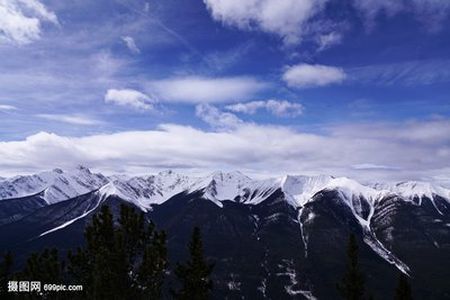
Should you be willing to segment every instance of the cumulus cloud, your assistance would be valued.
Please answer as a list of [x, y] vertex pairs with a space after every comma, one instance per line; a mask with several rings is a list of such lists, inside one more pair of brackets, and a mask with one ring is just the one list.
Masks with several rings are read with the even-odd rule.
[[[258, 30], [268, 33], [277, 35], [282, 38], [286, 45], [298, 44], [306, 38], [312, 38], [318, 40], [319, 48], [322, 50], [339, 42], [340, 38], [335, 29], [339, 27], [339, 23], [348, 21], [334, 15], [330, 17], [325, 11], [327, 4], [340, 1], [324, 0], [203, 0], [213, 19], [226, 25], [235, 27], [245, 30]], [[443, 20], [448, 17], [450, 9], [450, 2], [443, 0], [353, 0], [348, 2], [359, 14], [366, 25], [369, 29], [373, 27], [377, 16], [382, 13], [389, 17], [393, 16], [399, 13], [408, 13], [414, 16], [431, 30], [437, 30], [442, 26]]]
[[153, 92], [163, 101], [174, 102], [197, 103], [210, 103], [231, 102], [238, 98], [248, 98], [253, 96], [267, 87], [267, 84], [250, 77], [229, 77], [217, 78], [195, 77], [178, 77], [149, 82], [149, 89]]
[[47, 7], [38, 0], [0, 0], [0, 43], [4, 42], [21, 45], [29, 43], [40, 38], [41, 30], [41, 22], [49, 22], [54, 24], [58, 24], [58, 20], [54, 12], [47, 9]]
[[[397, 180], [438, 178], [445, 175], [447, 179], [450, 166], [450, 149], [449, 145], [450, 119], [438, 121], [407, 123], [379, 124], [343, 126], [333, 126], [326, 134], [308, 133], [281, 126], [264, 126], [253, 124], [243, 124], [232, 130], [222, 131], [200, 130], [192, 127], [169, 124], [161, 125], [154, 130], [144, 131], [133, 131], [78, 137], [71, 137], [42, 132], [31, 136], [23, 140], [0, 142], [0, 169], [3, 174], [19, 173], [58, 167], [67, 167], [80, 163], [86, 164], [102, 170], [147, 172], [151, 169], [178, 168], [187, 171], [195, 170], [236, 169], [251, 173], [275, 175], [289, 173], [312, 174], [322, 173], [342, 176], [342, 175], [371, 180], [384, 179], [393, 179]], [[379, 166], [394, 166], [395, 169], [380, 168]], [[390, 136], [391, 131], [395, 133], [394, 138]]]
[[196, 116], [198, 117], [208, 124], [214, 128], [221, 130], [225, 130], [234, 129], [245, 123], [235, 115], [231, 113], [221, 111], [215, 107], [211, 105], [207, 104], [200, 104], [196, 106]]
[[259, 101], [254, 101], [243, 103], [238, 103], [225, 106], [226, 109], [237, 113], [254, 114], [259, 110], [263, 109], [277, 116], [282, 117], [293, 117], [301, 115], [303, 112], [303, 106], [299, 103], [292, 102], [285, 100], [281, 100], [269, 99], [271, 100]]
[[36, 116], [43, 119], [71, 124], [76, 125], [97, 125], [102, 123], [101, 121], [91, 118], [90, 117], [78, 114], [37, 114]]
[[329, 66], [321, 65], [299, 64], [287, 68], [282, 77], [283, 80], [288, 86], [296, 88], [304, 88], [317, 87], [324, 86], [336, 83], [340, 83], [346, 79], [346, 73], [340, 68]]
[[137, 46], [134, 39], [132, 37], [128, 36], [123, 36], [121, 38], [127, 47], [131, 52], [135, 54], [139, 54], [140, 53], [140, 49]]
[[248, 30], [253, 28], [257, 29], [280, 36], [286, 44], [295, 44], [300, 42], [307, 29], [306, 25], [316, 14], [322, 10], [327, 0], [261, 0], [204, 0], [206, 6], [215, 20], [220, 21], [227, 25], [235, 26], [239, 28]]
[[104, 98], [105, 102], [127, 107], [130, 107], [139, 110], [150, 110], [154, 109], [155, 100], [151, 98], [147, 95], [139, 91], [131, 89], [109, 89], [106, 94]]

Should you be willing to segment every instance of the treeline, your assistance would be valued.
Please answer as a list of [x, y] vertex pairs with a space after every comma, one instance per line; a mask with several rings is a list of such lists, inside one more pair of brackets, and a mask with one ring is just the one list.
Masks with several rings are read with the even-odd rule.
[[[146, 221], [144, 214], [137, 212], [129, 206], [121, 205], [120, 216], [116, 225], [112, 214], [108, 206], [103, 206], [98, 214], [94, 215], [91, 223], [85, 229], [85, 245], [68, 254], [67, 259], [61, 260], [56, 249], [47, 249], [40, 253], [34, 253], [29, 257], [23, 270], [18, 273], [12, 273], [13, 265], [13, 258], [10, 252], [6, 254], [0, 267], [0, 279], [2, 299], [12, 298], [16, 297], [34, 299], [159, 299], [167, 298], [174, 299], [209, 299], [213, 286], [210, 277], [213, 270], [213, 265], [207, 262], [204, 256], [200, 229], [195, 227], [188, 247], [190, 258], [183, 264], [177, 263], [173, 270], [169, 269], [166, 235], [164, 231], [158, 231], [153, 223]], [[15, 293], [8, 292], [8, 282], [21, 280], [36, 281], [43, 283], [83, 285], [83, 291], [65, 293], [44, 291], [42, 285], [40, 293], [33, 292], [25, 293], [21, 292]], [[177, 279], [176, 287], [171, 287], [169, 292], [164, 293], [165, 289], [166, 279], [172, 271]]]
[[[337, 284], [337, 289], [342, 298], [348, 300], [363, 300], [367, 299], [370, 300], [374, 299], [372, 295], [367, 292], [365, 285], [365, 277], [359, 265], [358, 246], [356, 238], [354, 234], [350, 234], [347, 249], [347, 263], [346, 270], [340, 283]], [[412, 300], [412, 294], [410, 285], [407, 277], [405, 274], [401, 273], [398, 280], [397, 286], [394, 292], [394, 300]]]

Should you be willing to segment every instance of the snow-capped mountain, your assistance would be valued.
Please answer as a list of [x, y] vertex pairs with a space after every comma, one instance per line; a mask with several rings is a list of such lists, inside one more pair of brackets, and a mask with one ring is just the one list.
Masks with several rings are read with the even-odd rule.
[[287, 195], [287, 199], [293, 206], [297, 207], [302, 206], [308, 201], [312, 198], [312, 196], [329, 185], [334, 178], [334, 177], [325, 175], [313, 176], [297, 176], [287, 175], [280, 179], [280, 186], [283, 192]]
[[105, 176], [101, 174], [92, 173], [88, 168], [80, 166], [70, 171], [65, 171], [58, 169], [27, 176], [18, 176], [0, 181], [0, 200], [25, 197], [43, 192], [43, 198], [49, 205], [85, 194], [109, 185], [109, 189], [103, 190], [113, 193], [145, 210], [149, 209], [154, 204], [160, 204], [177, 194], [183, 192], [203, 191], [205, 199], [212, 201], [220, 207], [225, 200], [251, 205], [259, 204], [278, 189], [284, 193], [289, 204], [297, 208], [304, 206], [317, 193], [323, 190], [338, 190], [342, 197], [357, 215], [361, 214], [361, 205], [354, 199], [365, 199], [368, 205], [373, 206], [376, 201], [390, 194], [394, 194], [405, 201], [413, 201], [417, 206], [421, 204], [422, 199], [428, 199], [432, 201], [437, 196], [447, 200], [450, 199], [450, 190], [433, 183], [412, 181], [391, 184], [385, 183], [380, 183], [369, 185], [363, 185], [354, 180], [343, 177], [336, 178], [332, 176], [324, 175], [315, 176], [289, 175], [278, 178], [255, 180], [238, 171], [230, 172], [216, 172], [202, 177], [181, 175], [170, 170], [147, 176], [133, 176], [121, 175]]
[[174, 195], [188, 190], [197, 179], [174, 173], [173, 171], [165, 171], [155, 175], [136, 177], [130, 177], [122, 175], [117, 175], [108, 177], [109, 183], [108, 182], [109, 189], [104, 189], [109, 195], [113, 194], [133, 203], [145, 211], [149, 209], [152, 204], [160, 204]]
[[421, 201], [425, 198], [429, 199], [433, 201], [434, 198], [439, 197], [446, 199], [450, 199], [450, 189], [448, 189], [435, 183], [418, 181], [405, 181], [407, 182], [391, 183], [379, 183], [372, 186], [378, 190], [388, 190], [400, 196], [404, 199], [412, 202], [418, 205], [421, 205]]
[[43, 199], [49, 204], [60, 202], [95, 190], [105, 185], [108, 181], [104, 175], [91, 173], [89, 169], [80, 165], [75, 170], [69, 171], [64, 171], [60, 169], [55, 169], [51, 171], [43, 172], [38, 174], [26, 176], [18, 176], [0, 181], [0, 200], [30, 196], [39, 193], [43, 193]]
[[[187, 176], [168, 171], [152, 175], [138, 176], [115, 175], [109, 176], [94, 173], [82, 166], [69, 171], [55, 170], [28, 176], [18, 176], [0, 181], [0, 247], [38, 243], [53, 247], [55, 243], [64, 249], [81, 241], [83, 229], [102, 204], [110, 206], [117, 217], [119, 205], [126, 204], [140, 209], [159, 226], [168, 230], [175, 242], [168, 241], [172, 253], [183, 253], [180, 241], [194, 225], [202, 224], [205, 234], [205, 243], [210, 245], [218, 261], [228, 266], [220, 277], [221, 282], [243, 282], [247, 281], [249, 298], [263, 297], [253, 291], [269, 292], [269, 286], [281, 280], [270, 276], [284, 276], [286, 294], [272, 298], [283, 299], [300, 295], [322, 296], [328, 300], [336, 295], [326, 294], [326, 286], [322, 279], [325, 274], [330, 274], [328, 264], [343, 248], [349, 232], [355, 232], [363, 245], [361, 250], [370, 263], [377, 259], [376, 267], [384, 270], [383, 260], [390, 270], [416, 276], [429, 271], [428, 263], [421, 255], [426, 255], [429, 260], [450, 261], [450, 190], [435, 183], [415, 182], [364, 184], [347, 177], [290, 175], [265, 179], [253, 179], [239, 172], [217, 172], [204, 176]], [[317, 281], [307, 274], [299, 274], [294, 266], [298, 264], [307, 265], [312, 263], [322, 280]], [[239, 276], [228, 279], [228, 268], [236, 270], [244, 267]], [[439, 275], [450, 279], [450, 268], [443, 268]], [[341, 257], [335, 263], [343, 262]], [[227, 284], [220, 288], [227, 290]], [[439, 276], [431, 272], [429, 276]]]
[[260, 180], [254, 180], [238, 171], [228, 173], [224, 172], [214, 172], [213, 174], [195, 180], [193, 185], [189, 188], [189, 192], [193, 192], [197, 190], [202, 190], [204, 193], [204, 198], [212, 201], [220, 207], [222, 207], [222, 201], [231, 200], [239, 203], [252, 204], [257, 204], [265, 199], [279, 187], [276, 179]]

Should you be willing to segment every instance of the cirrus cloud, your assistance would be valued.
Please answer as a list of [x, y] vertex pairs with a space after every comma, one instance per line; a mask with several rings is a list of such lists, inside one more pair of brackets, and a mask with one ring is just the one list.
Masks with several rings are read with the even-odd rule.
[[17, 110], [17, 107], [10, 105], [4, 104], [0, 104], [0, 111], [8, 111]]
[[448, 15], [450, 11], [450, 2], [438, 0], [408, 0], [404, 1], [382, 0], [354, 0], [353, 4], [356, 9], [361, 12], [364, 17], [366, 25], [369, 29], [374, 26], [376, 17], [382, 13], [390, 17], [400, 13], [411, 13], [431, 31], [438, 30], [441, 26], [443, 21]]
[[43, 119], [71, 124], [76, 125], [86, 125], [84, 126], [93, 125], [97, 125], [103, 123], [100, 121], [84, 115], [78, 114], [37, 114], [36, 116]]

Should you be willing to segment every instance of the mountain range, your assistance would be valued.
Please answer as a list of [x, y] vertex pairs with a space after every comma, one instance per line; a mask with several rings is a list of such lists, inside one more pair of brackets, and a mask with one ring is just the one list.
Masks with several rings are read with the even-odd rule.
[[105, 175], [95, 173], [80, 165], [75, 170], [67, 171], [57, 169], [33, 175], [0, 178], [0, 249], [12, 249], [21, 262], [31, 252], [47, 247], [57, 247], [63, 253], [83, 243], [83, 229], [101, 205], [109, 205], [117, 217], [119, 204], [125, 203], [139, 209], [160, 228], [167, 231], [169, 252], [172, 262], [185, 259], [186, 244], [193, 226], [200, 226], [203, 233], [206, 254], [216, 263], [214, 298], [221, 299], [337, 299], [336, 284], [345, 268], [345, 248], [349, 233], [356, 233], [360, 244], [361, 262], [370, 292], [378, 299], [390, 298], [399, 272], [406, 274], [411, 278], [414, 292], [418, 299], [450, 299], [450, 189], [431, 182], [409, 181], [404, 182], [363, 184], [346, 177], [289, 175], [266, 179], [253, 179], [239, 172], [215, 172], [206, 176], [188, 176], [169, 171], [147, 176]]

